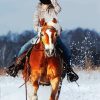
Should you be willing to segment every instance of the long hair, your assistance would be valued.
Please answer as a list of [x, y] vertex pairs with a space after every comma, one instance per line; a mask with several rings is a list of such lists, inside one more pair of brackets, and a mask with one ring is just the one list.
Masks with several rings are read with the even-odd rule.
[[41, 3], [46, 4], [51, 4], [51, 0], [40, 0]]

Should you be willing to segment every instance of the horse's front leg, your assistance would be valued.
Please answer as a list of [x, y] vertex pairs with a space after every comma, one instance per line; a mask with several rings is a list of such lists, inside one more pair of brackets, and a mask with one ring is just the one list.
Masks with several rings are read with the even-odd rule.
[[38, 100], [37, 92], [39, 87], [38, 81], [36, 81], [33, 83], [34, 91], [33, 95], [32, 100]]
[[57, 93], [58, 91], [59, 81], [60, 81], [59, 77], [57, 77], [51, 80], [50, 81], [52, 88], [51, 97], [50, 95], [50, 100], [58, 100], [58, 98], [56, 98]]
[[[39, 86], [37, 82], [34, 82], [33, 85], [31, 84], [28, 85], [28, 94], [29, 100], [38, 100], [37, 92], [39, 87]], [[33, 91], [34, 89], [34, 93]]]
[[31, 97], [30, 96], [30, 100], [38, 100], [37, 92], [39, 88], [38, 79], [37, 77], [31, 77], [31, 81], [33, 86], [34, 91]]

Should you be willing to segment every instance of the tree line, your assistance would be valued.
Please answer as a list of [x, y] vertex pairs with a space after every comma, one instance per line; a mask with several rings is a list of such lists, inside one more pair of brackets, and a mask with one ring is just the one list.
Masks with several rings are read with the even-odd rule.
[[[99, 66], [100, 64], [100, 36], [96, 31], [87, 29], [78, 28], [76, 29], [67, 31], [69, 30], [67, 30], [63, 31], [61, 35], [61, 38], [64, 43], [67, 47], [68, 48], [71, 50], [71, 64], [75, 66], [79, 66], [84, 67], [85, 65], [86, 58], [90, 59], [93, 64], [94, 65], [95, 65]], [[6, 34], [8, 35], [4, 35], [0, 36], [0, 67], [6, 67], [10, 65], [14, 57], [16, 57], [19, 51], [22, 46], [23, 45], [29, 40], [37, 34], [33, 31], [25, 31], [21, 33], [14, 33], [10, 31]]]

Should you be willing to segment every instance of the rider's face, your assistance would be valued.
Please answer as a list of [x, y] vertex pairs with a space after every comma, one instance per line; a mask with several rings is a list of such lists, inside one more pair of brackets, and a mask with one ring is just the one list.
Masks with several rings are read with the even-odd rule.
[[47, 9], [49, 5], [47, 4], [42, 4], [42, 9]]

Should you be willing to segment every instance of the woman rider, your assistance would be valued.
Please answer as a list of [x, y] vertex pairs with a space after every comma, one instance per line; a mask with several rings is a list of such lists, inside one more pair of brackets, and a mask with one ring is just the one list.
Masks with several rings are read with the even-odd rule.
[[[40, 2], [38, 4], [37, 9], [34, 15], [33, 22], [34, 20], [34, 29], [38, 34], [40, 30], [43, 22], [45, 21], [48, 22], [52, 19], [54, 18], [57, 19], [59, 18], [57, 16], [58, 14], [61, 10], [61, 8], [57, 1], [58, 0], [39, 0]], [[69, 49], [65, 47], [65, 46], [62, 42], [60, 38], [61, 37], [58, 37], [57, 42], [56, 48], [59, 54], [60, 53], [62, 56], [62, 58], [65, 63], [64, 64], [65, 68], [64, 66], [64, 71], [62, 77], [63, 75], [63, 79], [65, 76], [67, 71], [67, 75], [70, 81], [76, 81], [78, 78], [77, 74], [74, 72], [70, 65], [70, 59], [71, 55]], [[35, 44], [36, 41], [38, 37], [38, 35], [36, 36], [26, 43], [21, 49], [18, 55], [18, 60], [19, 58], [20, 60], [16, 61], [15, 64], [17, 66], [21, 65], [21, 63], [22, 59], [20, 59], [20, 56], [27, 50], [28, 50], [31, 45], [34, 44]], [[20, 69], [21, 68], [19, 68], [16, 73], [15, 73], [11, 76], [16, 76], [18, 72]], [[60, 48], [63, 52], [61, 54]]]

